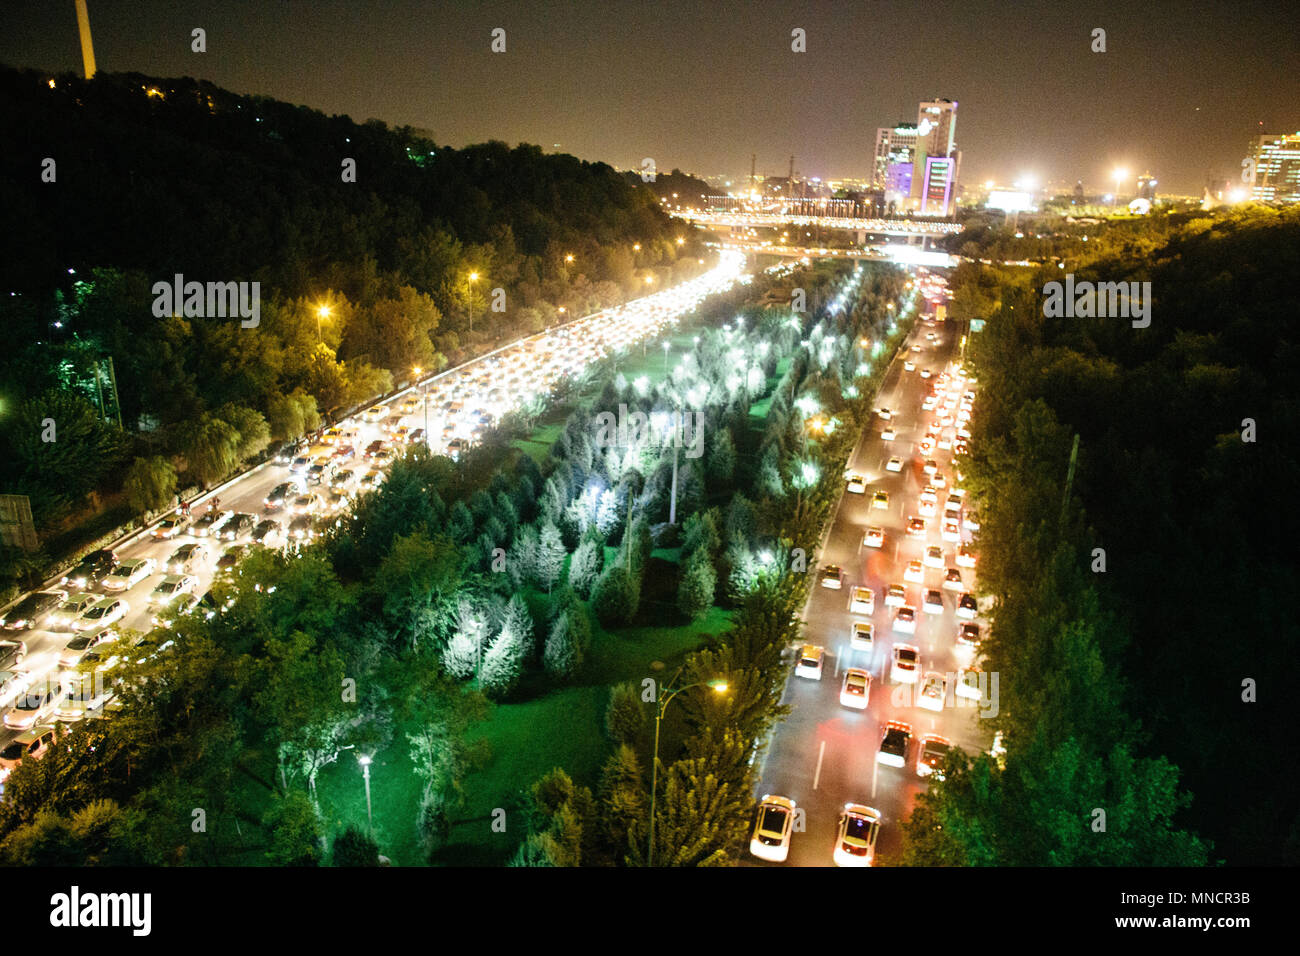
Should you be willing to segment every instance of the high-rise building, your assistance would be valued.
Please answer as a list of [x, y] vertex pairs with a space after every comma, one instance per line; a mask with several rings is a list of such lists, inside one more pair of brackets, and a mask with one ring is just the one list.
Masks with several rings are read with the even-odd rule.
[[920, 102], [918, 108], [917, 131], [914, 165], [908, 206], [911, 210], [927, 216], [947, 216], [952, 214], [960, 160], [960, 155], [955, 146], [955, 134], [957, 102], [945, 99]]
[[1293, 203], [1300, 202], [1300, 131], [1292, 134], [1271, 134], [1258, 136], [1253, 144], [1252, 154], [1255, 176], [1251, 197], [1257, 201], [1268, 202]]
[[877, 129], [875, 161], [873, 172], [873, 185], [883, 191], [886, 210], [891, 206], [896, 211], [902, 211], [907, 208], [911, 190], [917, 142], [918, 126], [899, 122], [896, 126]]
[[1156, 196], [1155, 188], [1158, 183], [1154, 176], [1148, 172], [1138, 178], [1137, 183], [1137, 198], [1145, 199], [1154, 203]]

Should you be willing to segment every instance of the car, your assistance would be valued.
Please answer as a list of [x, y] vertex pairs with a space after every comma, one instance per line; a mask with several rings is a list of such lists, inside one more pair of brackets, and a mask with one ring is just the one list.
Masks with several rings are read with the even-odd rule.
[[50, 614], [48, 624], [51, 628], [61, 628], [70, 629], [76, 620], [86, 611], [100, 600], [102, 596], [94, 593], [87, 592], [70, 596], [62, 605]]
[[916, 609], [909, 605], [903, 605], [896, 609], [893, 622], [893, 630], [898, 633], [914, 634], [916, 627]]
[[889, 458], [885, 466], [886, 471], [897, 473], [902, 471], [903, 465], [902, 459], [896, 456], [894, 456]]
[[381, 471], [373, 469], [364, 474], [359, 480], [359, 486], [363, 489], [369, 490], [377, 487], [382, 483], [384, 475]]
[[376, 439], [368, 445], [364, 452], [364, 458], [372, 458], [386, 447], [386, 443], [381, 439]]
[[379, 423], [388, 417], [390, 410], [387, 405], [379, 404], [368, 408], [362, 413], [362, 418], [366, 423], [373, 424]]
[[843, 867], [868, 867], [873, 864], [875, 847], [880, 829], [881, 813], [875, 809], [862, 804], [846, 803], [840, 816], [833, 858], [835, 865]]
[[971, 666], [958, 671], [954, 692], [955, 697], [979, 702], [983, 696], [983, 690], [981, 686], [982, 669], [977, 665], [973, 663]]
[[214, 536], [214, 529], [230, 517], [231, 511], [210, 509], [191, 525], [191, 532], [194, 536], [202, 538]]
[[174, 639], [167, 636], [164, 631], [153, 631], [142, 639], [132, 648], [130, 653], [136, 664], [143, 664], [174, 646]]
[[264, 509], [268, 511], [276, 510], [284, 507], [301, 492], [300, 486], [295, 482], [286, 482], [278, 485], [264, 498]]
[[171, 629], [173, 621], [190, 613], [200, 602], [199, 596], [193, 593], [186, 593], [179, 596], [169, 605], [160, 606], [151, 616], [151, 626]]
[[750, 853], [757, 858], [772, 862], [784, 862], [788, 857], [796, 809], [796, 802], [786, 797], [768, 794], [763, 797], [759, 805], [755, 824], [750, 843]]
[[881, 438], [885, 441], [893, 441], [897, 435], [896, 430], [891, 424], [881, 429]]
[[888, 492], [882, 490], [874, 492], [871, 508], [881, 510], [888, 509], [889, 505], [889, 496]]
[[34, 678], [29, 672], [14, 670], [2, 670], [0, 674], [0, 708], [9, 707], [31, 684]]
[[823, 648], [817, 645], [805, 644], [801, 649], [797, 661], [795, 671], [795, 675], [815, 680], [820, 680], [822, 675], [825, 653]]
[[55, 611], [67, 598], [69, 592], [61, 590], [46, 590], [31, 593], [8, 610], [0, 619], [0, 624], [5, 630], [16, 631], [32, 630]]
[[87, 588], [95, 586], [103, 577], [111, 573], [117, 562], [116, 553], [108, 549], [101, 549], [86, 555], [79, 564], [61, 577], [60, 588]]
[[327, 482], [332, 479], [332, 475], [333, 465], [326, 459], [319, 459], [306, 471], [306, 481], [309, 486], [319, 485]]
[[251, 514], [243, 513], [234, 513], [217, 529], [216, 536], [223, 540], [233, 541], [251, 532], [255, 525], [256, 520]]
[[965, 530], [974, 532], [980, 530], [980, 524], [977, 515], [968, 508], [963, 517], [962, 523]]
[[958, 515], [961, 510], [963, 502], [962, 496], [958, 494], [954, 491], [947, 496], [945, 503], [945, 517], [952, 515]]
[[913, 560], [908, 562], [905, 568], [903, 576], [905, 582], [920, 583], [924, 583], [924, 567], [922, 562], [918, 560]]
[[299, 475], [303, 475], [313, 463], [313, 457], [309, 454], [300, 454], [290, 462], [289, 470], [291, 474]]
[[328, 445], [337, 445], [342, 436], [342, 432], [340, 428], [335, 427], [331, 427], [324, 432], [320, 439], [320, 443]]
[[903, 605], [906, 601], [906, 590], [905, 585], [896, 583], [890, 585], [887, 591], [884, 603], [886, 607], [895, 607]]
[[946, 696], [946, 678], [937, 672], [930, 672], [925, 675], [920, 684], [919, 692], [916, 697], [916, 706], [936, 712], [942, 712]]
[[834, 565], [827, 565], [821, 569], [819, 577], [822, 588], [836, 589], [842, 589], [844, 575], [841, 567]]
[[309, 492], [296, 497], [292, 502], [290, 506], [291, 513], [298, 515], [302, 515], [307, 514], [315, 509], [319, 505], [320, 501], [319, 497], [313, 492]]
[[177, 548], [167, 560], [166, 565], [166, 572], [173, 574], [179, 574], [192, 573], [204, 567], [208, 556], [207, 549], [196, 543], [189, 543]]
[[420, 427], [413, 429], [407, 439], [408, 443], [412, 445], [424, 443], [426, 440], [426, 430]]
[[310, 541], [315, 535], [315, 523], [312, 515], [297, 515], [290, 523], [287, 534], [288, 539], [296, 541]]
[[327, 511], [334, 512], [340, 511], [346, 508], [350, 500], [350, 496], [344, 489], [336, 488], [331, 488], [325, 495], [324, 502], [324, 506]]
[[156, 569], [156, 561], [151, 558], [133, 558], [122, 561], [112, 573], [104, 577], [101, 583], [102, 588], [106, 591], [117, 592], [125, 591], [146, 579]]
[[970, 592], [964, 592], [959, 597], [956, 609], [956, 614], [957, 618], [967, 620], [972, 620], [978, 615], [978, 604], [976, 599]]
[[932, 394], [923, 399], [922, 405], [922, 409], [926, 411], [933, 410], [937, 404], [937, 399]]
[[870, 653], [874, 646], [874, 625], [870, 622], [857, 621], [852, 623], [850, 631], [850, 645], [853, 650], [858, 650]]
[[972, 647], [978, 647], [981, 642], [981, 630], [979, 624], [971, 622], [964, 622], [959, 625], [956, 640], [960, 644]]
[[932, 476], [938, 471], [938, 465], [936, 461], [932, 459], [926, 459], [923, 466], [923, 470], [926, 475]]
[[918, 513], [923, 518], [930, 517], [934, 517], [936, 513], [936, 503], [923, 500], [918, 502]]
[[850, 596], [849, 607], [850, 613], [872, 615], [875, 609], [874, 592], [870, 588], [858, 586], [853, 588]]
[[926, 523], [924, 519], [916, 516], [909, 516], [906, 528], [906, 532], [909, 537], [918, 538], [924, 538], [926, 535]]
[[55, 681], [44, 680], [36, 682], [27, 688], [15, 701], [13, 705], [5, 714], [3, 721], [5, 727], [14, 730], [26, 730], [50, 720], [57, 705], [60, 693], [60, 685]]
[[217, 572], [224, 572], [231, 571], [244, 557], [248, 551], [248, 546], [243, 544], [233, 544], [226, 547], [218, 561], [216, 567]]
[[927, 568], [940, 569], [944, 568], [944, 553], [942, 547], [933, 545], [926, 548], [922, 561], [923, 565]]
[[944, 541], [952, 543], [958, 543], [961, 539], [961, 533], [957, 520], [950, 518], [944, 518], [941, 536]]
[[197, 579], [194, 575], [182, 574], [169, 574], [164, 576], [158, 584], [149, 595], [148, 603], [151, 608], [162, 608], [174, 603], [176, 599], [185, 594], [193, 592], [197, 586]]
[[871, 676], [867, 670], [860, 668], [848, 668], [845, 673], [840, 694], [840, 705], [863, 711], [868, 706], [871, 680]]
[[151, 536], [160, 540], [169, 540], [184, 532], [190, 522], [189, 517], [181, 513], [177, 512], [169, 515], [158, 523], [151, 531]]
[[942, 587], [945, 590], [955, 591], [959, 592], [963, 591], [965, 586], [959, 569], [955, 567], [948, 567], [945, 571]]
[[271, 547], [275, 546], [280, 540], [282, 535], [282, 527], [280, 522], [274, 519], [263, 519], [252, 529], [251, 541], [256, 544]]
[[939, 589], [926, 589], [923, 596], [922, 609], [925, 613], [938, 615], [944, 613], [944, 605], [942, 593]]
[[964, 545], [958, 548], [956, 556], [956, 563], [958, 567], [971, 568], [976, 568], [977, 559], [973, 550]]
[[853, 473], [848, 476], [846, 487], [847, 492], [855, 494], [864, 494], [866, 489], [865, 478], [861, 474]]
[[80, 634], [69, 641], [59, 656], [58, 661], [59, 666], [66, 669], [76, 668], [87, 652], [104, 644], [118, 639], [118, 633], [111, 628], [107, 627], [93, 633], [89, 632]]
[[921, 454], [930, 454], [935, 450], [936, 444], [936, 437], [929, 435], [925, 435], [918, 444], [918, 449]]
[[891, 678], [895, 683], [912, 684], [917, 683], [920, 664], [920, 650], [914, 644], [895, 643], [892, 651]]
[[901, 768], [905, 766], [907, 748], [912, 736], [912, 730], [910, 724], [902, 721], [892, 720], [886, 724], [877, 754], [877, 762], [888, 766]]
[[3, 789], [3, 784], [13, 770], [24, 760], [42, 758], [58, 741], [58, 731], [53, 725], [43, 725], [28, 729], [19, 734], [0, 750], [0, 793]]
[[904, 363], [904, 371], [914, 371], [916, 367], [914, 362], [907, 358]]
[[86, 631], [94, 631], [105, 628], [122, 620], [129, 611], [129, 604], [122, 598], [105, 597], [94, 604], [72, 623], [72, 629], [79, 632]]
[[356, 455], [356, 451], [355, 446], [349, 444], [337, 446], [331, 455], [331, 459], [336, 462], [352, 458]]
[[951, 741], [937, 734], [926, 734], [921, 741], [916, 767], [916, 774], [921, 777], [933, 777], [941, 781], [945, 779], [942, 768], [947, 755], [951, 749]]
[[355, 478], [356, 474], [352, 471], [348, 469], [341, 469], [335, 472], [332, 480], [331, 489], [346, 490]]
[[921, 379], [929, 379], [933, 375], [932, 371], [928, 368], [921, 370], [920, 375]]
[[881, 419], [888, 421], [892, 420], [893, 414], [889, 408], [881, 408], [877, 409], [877, 413]]

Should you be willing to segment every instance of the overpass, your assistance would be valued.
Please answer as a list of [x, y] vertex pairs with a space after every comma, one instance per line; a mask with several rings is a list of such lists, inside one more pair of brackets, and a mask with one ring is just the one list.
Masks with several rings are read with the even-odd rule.
[[797, 212], [784, 209], [748, 210], [708, 209], [675, 211], [672, 215], [716, 230], [723, 228], [733, 231], [755, 228], [779, 228], [784, 226], [841, 229], [857, 232], [858, 242], [865, 242], [868, 235], [897, 236], [924, 240], [952, 235], [961, 232], [963, 228], [962, 224], [938, 219], [872, 217], [853, 215], [809, 214], [801, 210]]

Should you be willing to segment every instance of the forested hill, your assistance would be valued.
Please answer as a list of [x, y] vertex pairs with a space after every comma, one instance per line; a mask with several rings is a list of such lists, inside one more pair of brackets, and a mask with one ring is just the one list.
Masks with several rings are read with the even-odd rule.
[[[0, 201], [20, 230], [7, 230], [2, 241], [5, 288], [38, 289], [52, 284], [70, 267], [95, 265], [227, 277], [258, 276], [289, 295], [302, 294], [326, 265], [374, 258], [380, 271], [398, 271], [415, 289], [433, 294], [452, 277], [449, 244], [490, 244], [502, 260], [518, 256], [520, 272], [544, 274], [547, 255], [582, 254], [623, 239], [651, 243], [672, 229], [648, 190], [639, 190], [608, 166], [495, 142], [455, 151], [373, 120], [363, 124], [270, 99], [233, 94], [204, 81], [100, 73], [93, 81], [22, 71], [0, 68], [0, 129], [8, 146], [0, 157]], [[618, 281], [615, 268], [588, 258], [587, 276]], [[47, 157], [56, 160], [56, 184], [41, 182], [41, 162]], [[343, 159], [356, 159], [356, 183], [342, 182]]]

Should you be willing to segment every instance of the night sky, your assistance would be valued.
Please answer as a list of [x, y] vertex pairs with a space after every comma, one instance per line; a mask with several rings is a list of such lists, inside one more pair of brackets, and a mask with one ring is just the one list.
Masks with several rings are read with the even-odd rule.
[[[440, 144], [459, 146], [491, 139], [523, 141], [628, 168], [651, 156], [660, 168], [743, 178], [756, 152], [759, 173], [786, 175], [790, 154], [804, 176], [867, 178], [876, 127], [915, 120], [918, 100], [940, 97], [958, 100], [957, 146], [963, 151], [962, 181], [1083, 180], [1090, 190], [1105, 191], [1115, 166], [1156, 174], [1161, 190], [1199, 195], [1207, 176], [1236, 177], [1251, 133], [1300, 130], [1300, 56], [1295, 9], [1287, 3], [1017, 2], [676, 3], [629, 0], [537, 3], [279, 0], [253, 2], [88, 0], [98, 69], [206, 79], [238, 93], [260, 94], [334, 113], [429, 129]], [[73, 0], [8, 0], [0, 10], [0, 63], [57, 72], [82, 70]], [[507, 53], [494, 55], [489, 48], [493, 27], [507, 30]], [[207, 29], [207, 53], [190, 52], [190, 30]], [[1107, 53], [1090, 52], [1090, 30], [1107, 29]], [[806, 29], [808, 53], [791, 53], [791, 29]]]

